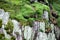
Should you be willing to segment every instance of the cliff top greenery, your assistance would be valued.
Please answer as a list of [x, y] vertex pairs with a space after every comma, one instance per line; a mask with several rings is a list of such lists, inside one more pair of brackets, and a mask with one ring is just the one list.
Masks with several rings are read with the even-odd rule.
[[[36, 2], [32, 4], [31, 5], [30, 0], [0, 0], [0, 8], [5, 10], [6, 11], [10, 12], [10, 17], [11, 19], [15, 19], [23, 23], [22, 24], [24, 23], [25, 26], [25, 23], [29, 20], [34, 19], [32, 20], [36, 20], [37, 19], [33, 17], [31, 18], [31, 14], [33, 16], [36, 12], [38, 15], [37, 21], [38, 19], [39, 21], [42, 17], [40, 16], [43, 14], [43, 10], [47, 10], [49, 12], [50, 11], [49, 6], [43, 4], [38, 2]], [[60, 1], [58, 0], [59, 1], [53, 0], [48, 0], [49, 3], [52, 3], [54, 9], [57, 13], [59, 16], [59, 18], [58, 17], [57, 22], [59, 22], [58, 25], [59, 23], [60, 25], [60, 21], [59, 20], [60, 16], [60, 9], [58, 8], [60, 8], [59, 4], [60, 6]], [[29, 19], [30, 17], [31, 19]], [[26, 19], [26, 17], [27, 17], [27, 18]]]
[[[0, 8], [4, 9], [5, 11], [10, 12], [10, 17], [11, 19], [15, 19], [19, 21], [24, 21], [22, 22], [26, 21], [25, 22], [29, 20], [30, 17], [31, 19], [31, 15], [32, 16], [37, 13], [38, 14], [38, 18], [37, 19], [42, 19], [42, 15], [44, 10], [49, 11], [50, 11], [48, 6], [38, 2], [36, 2], [32, 4], [31, 4], [29, 0], [2, 0], [0, 3]], [[37, 18], [32, 17], [35, 21], [36, 19]], [[27, 16], [28, 18], [26, 18]]]
[[[49, 6], [43, 4], [38, 2], [36, 2], [32, 4], [31, 5], [30, 0], [0, 0], [0, 8], [5, 10], [6, 11], [10, 12], [10, 17], [11, 19], [15, 19], [19, 21], [24, 21], [21, 23], [27, 22], [29, 19], [30, 17], [31, 19], [30, 18], [30, 20], [33, 19], [34, 20], [36, 20], [36, 18], [32, 17], [32, 19], [31, 17], [31, 14], [32, 16], [37, 13], [38, 15], [38, 16], [37, 20], [39, 20], [43, 18], [41, 17], [43, 13], [43, 10], [47, 10], [49, 12], [50, 11]], [[54, 11], [55, 10], [56, 10], [59, 16], [60, 16], [60, 11], [59, 13], [60, 9], [60, 5], [59, 7], [60, 1], [59, 0], [57, 1], [55, 0], [51, 1], [53, 0], [48, 0], [48, 2], [53, 4]], [[56, 20], [58, 21], [56, 22], [58, 22], [60, 17]], [[60, 23], [59, 21], [58, 25]], [[27, 16], [28, 18], [26, 18]]]

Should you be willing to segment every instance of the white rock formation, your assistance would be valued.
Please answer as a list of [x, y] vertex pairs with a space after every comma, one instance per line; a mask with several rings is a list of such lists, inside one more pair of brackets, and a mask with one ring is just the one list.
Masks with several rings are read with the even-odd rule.
[[50, 33], [48, 35], [48, 40], [56, 40], [55, 35], [56, 34]]
[[9, 19], [9, 12], [5, 12], [3, 16], [2, 22], [3, 21], [2, 23], [6, 25]]
[[43, 30], [41, 31], [45, 32], [45, 22], [40, 22], [40, 29], [38, 30]]
[[12, 37], [10, 35], [6, 33], [6, 29], [5, 31], [4, 28], [8, 21], [9, 17], [9, 16], [8, 12], [4, 12], [4, 10], [2, 9], [0, 9], [0, 19], [2, 19], [2, 24], [3, 24], [1, 29], [3, 29], [1, 31], [3, 32], [6, 38], [10, 39]]
[[36, 40], [48, 40], [47, 35], [46, 33], [40, 32], [39, 32], [37, 37]]
[[24, 33], [24, 37], [26, 40], [30, 40], [31, 38], [32, 32], [32, 28], [29, 26], [25, 26]]
[[33, 28], [34, 32], [35, 31], [39, 29], [39, 22], [37, 21], [35, 21], [33, 25], [34, 25]]
[[47, 14], [50, 14], [46, 11], [44, 11], [43, 18], [47, 20], [49, 20], [49, 15]]
[[5, 38], [10, 39], [11, 37], [9, 34], [8, 35], [5, 29], [4, 30], [4, 25], [2, 25], [3, 29], [3, 32], [5, 36]]
[[0, 18], [1, 20], [4, 14], [5, 13], [3, 9], [0, 9]]
[[[15, 20], [12, 20], [14, 26], [14, 28], [13, 28], [13, 34], [15, 37], [17, 37], [16, 33], [20, 34], [18, 36], [19, 36], [18, 38], [16, 38], [16, 40], [22, 40], [22, 32], [21, 31], [19, 22]], [[20, 37], [20, 38], [19, 37]]]

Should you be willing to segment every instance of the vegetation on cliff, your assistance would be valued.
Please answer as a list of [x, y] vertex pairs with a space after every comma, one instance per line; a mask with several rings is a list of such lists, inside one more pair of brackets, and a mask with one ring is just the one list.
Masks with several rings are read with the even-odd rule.
[[[15, 19], [21, 22], [21, 20], [23, 24], [24, 20], [26, 23], [30, 17], [31, 19], [31, 15], [32, 16], [36, 13], [38, 15], [37, 19], [40, 19], [38, 20], [42, 19], [42, 15], [44, 10], [45, 10], [49, 11], [49, 7], [46, 5], [42, 4], [38, 2], [36, 2], [32, 4], [28, 1], [30, 0], [23, 0], [25, 1], [22, 0], [18, 1], [20, 0], [15, 1], [17, 0], [12, 0], [8, 1], [10, 0], [5, 0], [6, 3], [2, 2], [0, 4], [4, 4], [0, 6], [0, 8], [5, 9], [5, 11], [11, 12], [10, 13], [10, 17], [11, 19]], [[36, 20], [36, 18], [32, 17], [34, 20]], [[26, 19], [26, 17], [27, 17], [27, 18]]]

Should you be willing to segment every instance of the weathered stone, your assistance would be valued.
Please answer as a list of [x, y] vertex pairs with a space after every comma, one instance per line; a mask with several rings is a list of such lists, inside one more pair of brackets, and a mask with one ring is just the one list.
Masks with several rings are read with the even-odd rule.
[[39, 32], [37, 37], [36, 40], [49, 40], [47, 38], [47, 34], [42, 32]]
[[30, 40], [31, 38], [32, 32], [32, 28], [29, 26], [25, 26], [24, 34], [24, 38], [27, 40]]
[[48, 40], [56, 40], [55, 35], [54, 33], [49, 33], [48, 36]]
[[60, 36], [60, 28], [57, 26], [55, 26], [54, 31], [55, 29], [55, 34], [57, 39], [59, 40]]
[[43, 30], [41, 31], [45, 32], [45, 22], [40, 22], [40, 25], [39, 30]]
[[14, 26], [13, 30], [13, 34], [16, 38], [16, 40], [22, 40], [22, 32], [21, 31], [19, 22], [15, 20], [12, 20]]
[[2, 22], [3, 21], [2, 23], [4, 24], [8, 24], [7, 23], [9, 19], [9, 13], [7, 12], [5, 12], [3, 16]]
[[0, 18], [1, 20], [4, 14], [5, 13], [3, 9], [0, 9]]
[[47, 14], [50, 14], [46, 11], [44, 11], [43, 18], [47, 20], [49, 20], [49, 15]]

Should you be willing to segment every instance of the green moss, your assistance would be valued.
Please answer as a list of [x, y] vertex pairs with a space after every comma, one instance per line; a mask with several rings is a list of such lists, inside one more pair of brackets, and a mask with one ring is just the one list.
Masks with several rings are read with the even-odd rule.
[[[15, 1], [12, 0], [8, 1], [10, 0], [6, 0], [7, 3], [1, 2], [0, 4], [0, 8], [4, 9], [6, 11], [10, 12], [10, 17], [11, 19], [15, 19], [19, 21], [19, 23], [20, 21], [22, 25], [27, 25], [26, 22], [27, 22], [29, 18], [32, 18], [30, 16], [35, 14], [35, 12], [37, 12], [38, 18], [35, 18], [33, 17], [34, 20], [41, 20], [42, 19], [43, 11], [46, 10], [49, 12], [50, 11], [49, 7], [43, 4], [37, 2], [32, 4], [28, 4], [29, 2], [29, 0], [13, 0]], [[28, 19], [24, 18], [24, 16], [29, 17]], [[22, 4], [22, 2], [23, 2], [23, 3]], [[33, 6], [34, 6], [34, 7], [33, 8]], [[6, 27], [6, 29], [7, 29], [7, 28]]]
[[13, 27], [13, 24], [11, 20], [9, 20], [5, 28], [5, 30], [6, 30], [8, 34], [12, 33], [14, 25]]
[[10, 17], [11, 19], [15, 19], [16, 14], [15, 11], [16, 10], [8, 10], [10, 13]]
[[20, 10], [22, 10], [19, 12], [23, 13], [21, 14], [25, 16], [29, 16], [33, 14], [34, 14], [35, 10], [32, 9], [34, 8], [30, 5], [26, 4], [23, 6], [22, 6]]
[[35, 10], [37, 10], [40, 14], [44, 14], [43, 13], [44, 10], [49, 11], [50, 11], [50, 10], [49, 6], [36, 2], [31, 5], [34, 6]]
[[0, 8], [5, 10], [6, 11], [11, 9], [11, 6], [10, 8], [11, 4], [2, 2], [0, 2]]
[[2, 19], [0, 19], [0, 29], [2, 26]]

